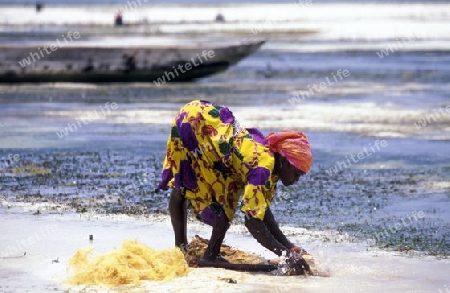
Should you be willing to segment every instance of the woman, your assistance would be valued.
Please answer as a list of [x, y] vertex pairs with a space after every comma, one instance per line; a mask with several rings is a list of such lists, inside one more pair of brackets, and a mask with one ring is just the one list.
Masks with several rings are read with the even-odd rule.
[[187, 206], [188, 202], [199, 220], [213, 227], [211, 239], [203, 257], [204, 261], [227, 262], [220, 255], [220, 247], [236, 211], [240, 197], [243, 196], [240, 208], [245, 214], [245, 225], [253, 236], [259, 243], [279, 256], [284, 253], [290, 257], [289, 262], [299, 264], [309, 270], [301, 255], [307, 253], [302, 248], [291, 243], [279, 228], [270, 209], [270, 204], [273, 198], [278, 180], [287, 186], [296, 183], [300, 177], [309, 171], [312, 161], [310, 145], [305, 135], [301, 132], [285, 131], [278, 133], [270, 133], [266, 138], [256, 129], [246, 129], [241, 127], [228, 108], [205, 101], [196, 100], [189, 103], [180, 110], [173, 123], [167, 145], [167, 151], [163, 167], [162, 180], [157, 188], [164, 189], [173, 188], [170, 196], [169, 209], [175, 236], [175, 245], [183, 249], [187, 244]]

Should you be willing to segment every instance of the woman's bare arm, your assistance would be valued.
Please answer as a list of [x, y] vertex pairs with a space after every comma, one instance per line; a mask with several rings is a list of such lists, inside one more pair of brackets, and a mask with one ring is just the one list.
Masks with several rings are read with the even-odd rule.
[[283, 255], [283, 251], [289, 252], [289, 249], [277, 240], [267, 227], [267, 226], [264, 222], [257, 218], [246, 216], [245, 224], [249, 231], [256, 240], [263, 246], [273, 252], [279, 256]]

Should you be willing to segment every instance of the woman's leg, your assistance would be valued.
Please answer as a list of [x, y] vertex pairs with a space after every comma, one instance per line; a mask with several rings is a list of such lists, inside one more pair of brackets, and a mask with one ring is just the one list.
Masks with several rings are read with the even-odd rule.
[[183, 249], [185, 249], [188, 243], [187, 240], [187, 200], [177, 189], [172, 189], [170, 197], [169, 206], [169, 210], [172, 224], [175, 236], [175, 245]]
[[208, 245], [203, 257], [204, 260], [214, 261], [229, 262], [220, 257], [220, 248], [223, 241], [225, 237], [227, 231], [230, 226], [228, 219], [224, 212], [219, 215], [216, 214], [215, 221], [212, 232], [211, 238]]

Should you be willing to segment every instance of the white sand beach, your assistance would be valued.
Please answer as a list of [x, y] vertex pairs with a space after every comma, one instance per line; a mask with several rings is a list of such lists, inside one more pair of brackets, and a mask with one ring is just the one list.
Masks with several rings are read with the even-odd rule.
[[[146, 281], [137, 286], [124, 286], [111, 288], [95, 286], [71, 286], [64, 281], [69, 277], [68, 260], [79, 248], [94, 245], [94, 255], [110, 251], [118, 246], [126, 239], [133, 239], [156, 249], [172, 248], [173, 237], [168, 217], [136, 218], [121, 215], [113, 216], [104, 216], [87, 213], [83, 214], [65, 213], [32, 215], [40, 207], [35, 205], [12, 205], [3, 200], [0, 210], [1, 218], [0, 226], [1, 230], [0, 240], [3, 256], [0, 260], [0, 292], [175, 292], [370, 292], [448, 292], [450, 285], [448, 277], [450, 260], [433, 257], [410, 257], [403, 253], [382, 251], [364, 244], [346, 243], [326, 243], [309, 236], [291, 236], [292, 240], [302, 245], [315, 257], [319, 267], [324, 272], [329, 272], [330, 277], [275, 276], [268, 273], [247, 273], [208, 268], [193, 268], [186, 277], [180, 277], [170, 281]], [[260, 254], [268, 258], [274, 258], [271, 253], [263, 248], [247, 233], [241, 233], [246, 229], [238, 225], [234, 225], [227, 235], [225, 243], [243, 250]], [[197, 222], [190, 222], [188, 234], [190, 238], [196, 234], [204, 237], [209, 237], [210, 228]], [[230, 278], [236, 281], [236, 284], [227, 282]], [[93, 235], [93, 241], [89, 241], [89, 235]]]

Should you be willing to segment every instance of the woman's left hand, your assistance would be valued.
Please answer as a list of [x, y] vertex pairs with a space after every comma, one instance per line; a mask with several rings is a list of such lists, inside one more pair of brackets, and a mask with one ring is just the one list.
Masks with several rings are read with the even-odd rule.
[[291, 249], [290, 247], [290, 252], [297, 253], [301, 255], [308, 254], [307, 251], [302, 248], [298, 246], [296, 246], [294, 245]]

